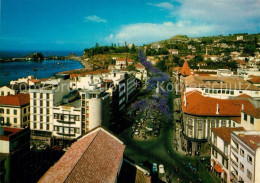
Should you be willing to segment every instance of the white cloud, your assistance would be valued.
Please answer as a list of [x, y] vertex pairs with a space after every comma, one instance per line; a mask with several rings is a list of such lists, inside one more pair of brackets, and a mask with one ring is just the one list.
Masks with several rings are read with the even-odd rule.
[[84, 18], [84, 21], [87, 22], [92, 22], [103, 23], [107, 23], [107, 20], [102, 18], [95, 15], [90, 15], [92, 16], [88, 16]]
[[260, 32], [260, 0], [196, 0], [198, 1], [190, 0], [173, 0], [170, 2], [164, 2], [156, 4], [152, 3], [148, 3], [148, 5], [157, 7], [161, 9], [166, 10], [169, 12], [170, 17], [175, 17], [176, 22], [170, 21], [158, 24], [152, 23], [140, 23], [122, 26], [121, 29], [107, 37], [105, 41], [112, 42], [118, 42], [123, 43], [124, 41], [133, 42], [136, 44], [141, 44], [166, 39], [172, 36], [179, 34], [191, 36], [201, 36], [225, 34], [242, 32], [255, 33]]
[[128, 25], [124, 26], [115, 34], [110, 34], [106, 39], [107, 42], [115, 42], [124, 43], [124, 41], [126, 41], [130, 43], [134, 43], [139, 45], [142, 44], [150, 42], [157, 41], [170, 38], [171, 37], [178, 34], [188, 34], [193, 36], [197, 36], [201, 34], [206, 34], [214, 30], [214, 26], [202, 25], [194, 25], [187, 21], [185, 22], [181, 22], [181, 21], [177, 23], [169, 22], [165, 22], [161, 24], [145, 23], [141, 23]]
[[156, 4], [152, 3], [148, 3], [148, 5], [149, 5], [161, 8], [161, 9], [172, 10], [176, 7], [172, 4], [168, 2], [163, 2], [161, 3]]

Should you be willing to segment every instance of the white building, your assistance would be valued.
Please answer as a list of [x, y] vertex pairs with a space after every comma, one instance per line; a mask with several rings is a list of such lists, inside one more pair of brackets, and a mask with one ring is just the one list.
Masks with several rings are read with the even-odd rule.
[[242, 126], [247, 130], [255, 130], [260, 131], [260, 108], [254, 107], [255, 108], [247, 109], [242, 110], [241, 115], [241, 126]]
[[233, 74], [233, 72], [231, 70], [227, 69], [218, 69], [217, 72], [217, 76], [232, 76]]
[[15, 95], [15, 94], [24, 93], [28, 93], [29, 87], [30, 86], [26, 83], [16, 83], [16, 84], [4, 86], [0, 87], [0, 96]]
[[231, 178], [233, 178], [233, 182], [239, 182], [252, 183], [256, 183], [260, 182], [260, 176], [259, 172], [260, 168], [260, 132], [258, 131], [249, 131], [241, 132], [243, 131], [239, 132], [232, 132], [231, 135], [231, 152], [230, 157], [231, 163], [230, 168]]
[[237, 69], [237, 75], [242, 77], [243, 78], [247, 80], [248, 79], [250, 79], [250, 75], [256, 76], [260, 76], [260, 72], [258, 68], [248, 68], [246, 69]]
[[29, 90], [30, 94], [30, 105], [31, 103], [30, 112], [30, 127], [33, 138], [37, 139], [46, 140], [50, 143], [50, 137], [52, 136], [53, 128], [53, 107], [58, 105], [61, 104], [64, 96], [69, 94], [70, 90], [69, 85], [70, 81], [69, 79], [69, 75], [57, 75], [56, 78], [52, 78], [43, 82], [41, 86], [39, 87], [32, 88]]
[[212, 128], [211, 131], [211, 166], [215, 169], [213, 169], [217, 176], [221, 177], [225, 182], [231, 182], [230, 179], [230, 172], [229, 174], [230, 166], [230, 150], [231, 132], [234, 131], [244, 131], [245, 129], [241, 127], [235, 128], [222, 127], [220, 128]]
[[19, 127], [19, 128], [23, 127], [27, 127], [29, 126], [30, 116], [30, 98], [29, 94], [18, 94], [16, 95], [1, 96], [0, 99], [0, 121], [1, 125], [5, 125], [15, 127]]
[[243, 80], [243, 79], [238, 77], [220, 76], [206, 76], [192, 75], [185, 78], [185, 84], [184, 88], [186, 92], [197, 90], [201, 92], [204, 96], [214, 97], [215, 98], [226, 99], [233, 96], [238, 96], [242, 94], [246, 94], [252, 97], [259, 98], [260, 96], [260, 88], [253, 85], [247, 81]]

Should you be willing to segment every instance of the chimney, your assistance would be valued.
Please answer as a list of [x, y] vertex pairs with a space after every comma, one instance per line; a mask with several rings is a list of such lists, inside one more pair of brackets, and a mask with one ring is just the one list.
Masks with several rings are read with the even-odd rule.
[[244, 109], [244, 104], [242, 104], [242, 112]]
[[216, 114], [219, 114], [219, 104], [217, 104]]

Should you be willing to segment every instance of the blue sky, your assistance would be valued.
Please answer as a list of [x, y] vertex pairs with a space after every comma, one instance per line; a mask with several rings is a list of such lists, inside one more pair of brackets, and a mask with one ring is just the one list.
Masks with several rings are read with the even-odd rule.
[[112, 43], [117, 43], [124, 44], [125, 41], [139, 45], [155, 41], [166, 39], [178, 34], [184, 34], [192, 37], [236, 33], [242, 32], [255, 33], [260, 33], [260, 0], [173, 0], [166, 1], [144, 0], [44, 0], [1, 0], [0, 35], [0, 50], [82, 50], [86, 48], [94, 46], [96, 42], [102, 45], [109, 45]]

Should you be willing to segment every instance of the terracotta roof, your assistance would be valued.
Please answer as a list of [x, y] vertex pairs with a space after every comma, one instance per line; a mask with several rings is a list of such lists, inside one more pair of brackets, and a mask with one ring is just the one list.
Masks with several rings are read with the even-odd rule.
[[235, 121], [236, 123], [241, 124], [241, 117], [231, 117], [231, 120]]
[[189, 66], [187, 61], [186, 59], [182, 67], [181, 71], [180, 71], [183, 76], [188, 76], [192, 74]]
[[250, 115], [251, 116], [255, 118], [260, 118], [260, 108], [252, 108], [248, 109], [244, 109], [243, 112]]
[[76, 74], [72, 74], [71, 73], [70, 78], [81, 76], [92, 75], [98, 75], [104, 73], [109, 73], [110, 71], [110, 69], [97, 69], [99, 70], [84, 72], [85, 73]]
[[28, 81], [35, 83], [37, 83], [41, 81], [36, 79], [35, 79], [31, 79]]
[[226, 76], [202, 76], [195, 74], [197, 75], [191, 75], [185, 78], [185, 86], [188, 87], [208, 88], [221, 89], [227, 89], [232, 90], [230, 89], [239, 90], [249, 90], [260, 91], [260, 88], [248, 82], [243, 79], [238, 77]]
[[21, 94], [12, 95], [4, 96], [0, 96], [0, 105], [7, 105], [16, 106], [20, 106], [28, 104], [30, 104], [30, 96], [29, 94], [25, 94], [21, 93]]
[[236, 63], [239, 64], [246, 65], [246, 62], [243, 60], [236, 60]]
[[260, 146], [260, 135], [258, 134], [248, 134], [245, 132], [241, 133], [239, 133], [238, 136], [238, 138], [254, 150], [257, 150]]
[[230, 144], [231, 140], [231, 133], [234, 131], [244, 131], [246, 130], [242, 127], [233, 128], [225, 127], [221, 127], [219, 128], [213, 128], [210, 130], [216, 134], [216, 135], [229, 144]]
[[141, 63], [137, 63], [134, 65], [136, 69], [145, 69], [145, 68]]
[[[182, 97], [182, 106], [183, 112], [194, 115], [205, 116], [241, 116], [242, 104], [244, 104], [244, 109], [253, 109], [254, 107], [250, 102], [249, 100], [245, 99], [221, 99], [202, 96], [201, 93], [196, 90], [192, 91], [185, 94], [186, 98], [186, 107], [185, 104], [185, 97]], [[217, 106], [219, 107], [218, 114], [217, 113]]]
[[50, 168], [40, 180], [39, 182], [44, 183], [68, 182], [70, 183], [74, 182], [81, 183], [101, 183], [105, 182], [110, 183], [114, 183], [117, 177], [118, 170], [122, 160], [125, 147], [125, 145], [115, 137], [103, 129], [101, 128], [97, 128], [74, 143], [70, 148], [53, 167]]
[[254, 84], [260, 84], [260, 77], [258, 76], [259, 77], [255, 77], [249, 80], [249, 82], [253, 83]]
[[238, 95], [237, 97], [246, 98], [252, 98], [252, 97], [246, 94], [240, 94], [242, 95]]

